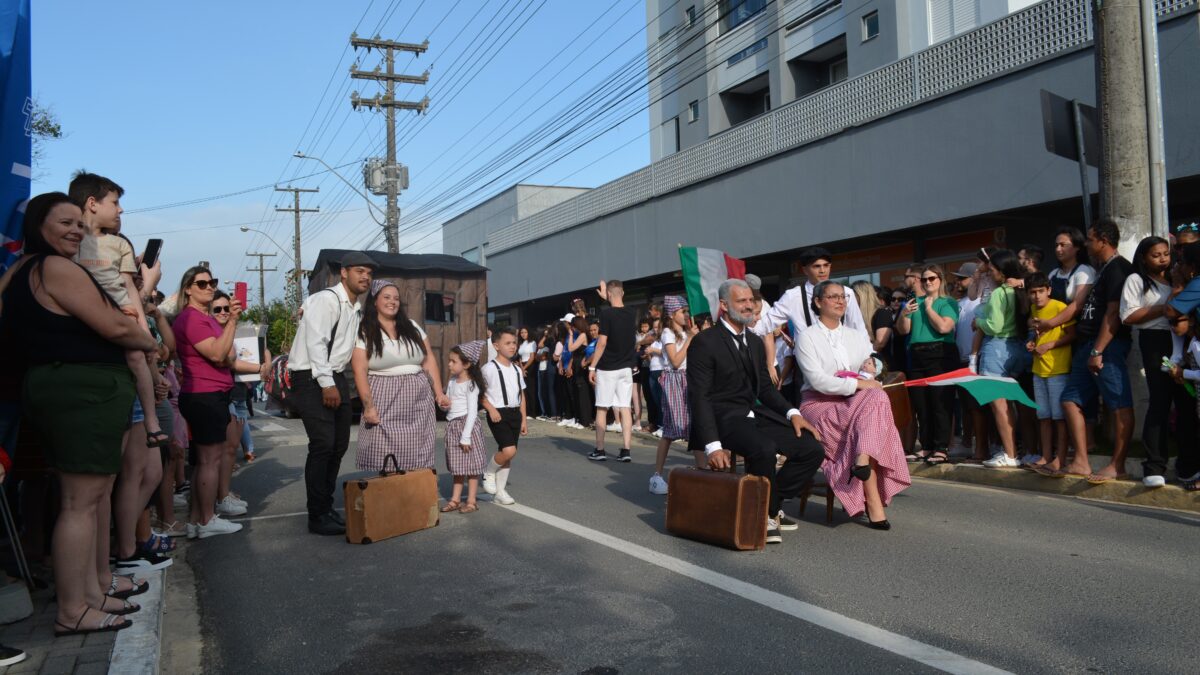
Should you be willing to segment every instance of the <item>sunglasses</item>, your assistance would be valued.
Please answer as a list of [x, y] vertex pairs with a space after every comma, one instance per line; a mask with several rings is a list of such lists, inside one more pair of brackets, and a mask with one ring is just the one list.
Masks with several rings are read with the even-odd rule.
[[212, 314], [217, 314], [230, 313], [231, 311], [230, 306], [214, 306], [211, 310]]
[[193, 285], [202, 290], [205, 290], [211, 288], [215, 290], [218, 288], [219, 279], [214, 278], [210, 280], [197, 280], [193, 281]]
[[906, 298], [906, 296], [895, 296], [891, 298], [892, 303], [893, 302], [903, 302]]
[[1177, 233], [1181, 233], [1185, 231], [1189, 231], [1193, 232], [1200, 233], [1200, 223], [1194, 223], [1182, 224], [1177, 227]]
[[931, 283], [934, 281], [940, 281], [940, 277], [936, 276], [931, 276], [929, 277], [923, 277], [922, 280], [925, 283]]

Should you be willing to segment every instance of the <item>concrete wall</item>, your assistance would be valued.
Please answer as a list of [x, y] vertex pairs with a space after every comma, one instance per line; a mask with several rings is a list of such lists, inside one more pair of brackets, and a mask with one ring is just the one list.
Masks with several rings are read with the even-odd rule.
[[[482, 246], [493, 232], [587, 191], [588, 188], [528, 185], [518, 184], [443, 224], [443, 253], [460, 257], [473, 248]], [[485, 257], [473, 261], [485, 265]]]
[[[600, 278], [635, 279], [678, 270], [677, 244], [717, 248], [741, 257], [891, 231], [1071, 198], [1079, 193], [1077, 165], [1047, 152], [1044, 147], [1039, 97], [1040, 89], [1094, 104], [1094, 65], [1089, 48], [908, 110], [716, 178], [489, 257], [489, 304], [494, 307], [588, 287]], [[1200, 35], [1196, 13], [1160, 25], [1168, 173], [1171, 178], [1200, 175], [1200, 73]]]

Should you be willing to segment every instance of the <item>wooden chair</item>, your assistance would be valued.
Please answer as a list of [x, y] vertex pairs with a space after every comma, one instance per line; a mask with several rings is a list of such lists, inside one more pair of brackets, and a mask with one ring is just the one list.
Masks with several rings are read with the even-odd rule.
[[[907, 388], [903, 386], [894, 386], [884, 389], [888, 396], [891, 404], [891, 409], [901, 440], [903, 448], [906, 454], [911, 453], [915, 445], [916, 435], [916, 423]], [[904, 372], [894, 371], [886, 374], [881, 381], [884, 385], [904, 382], [906, 378]]]

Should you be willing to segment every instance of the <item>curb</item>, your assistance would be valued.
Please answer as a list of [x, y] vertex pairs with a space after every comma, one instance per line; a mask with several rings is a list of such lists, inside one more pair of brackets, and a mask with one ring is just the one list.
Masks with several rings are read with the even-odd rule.
[[138, 574], [151, 584], [149, 590], [136, 598], [141, 607], [131, 627], [116, 634], [108, 671], [109, 675], [158, 675], [159, 668], [165, 576], [163, 570], [154, 570], [144, 575]]
[[1140, 481], [1117, 480], [1095, 485], [1080, 477], [1049, 478], [1025, 469], [1015, 468], [992, 469], [973, 464], [950, 464], [930, 465], [922, 463], [908, 463], [910, 474], [917, 477], [1061, 495], [1115, 503], [1161, 508], [1200, 513], [1200, 492], [1189, 492], [1176, 485], [1169, 485], [1159, 488], [1145, 488]]

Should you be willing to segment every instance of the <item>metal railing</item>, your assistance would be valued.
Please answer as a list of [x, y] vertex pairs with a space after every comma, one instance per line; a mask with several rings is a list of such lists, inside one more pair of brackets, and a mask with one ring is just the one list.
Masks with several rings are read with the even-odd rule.
[[[1032, 65], [1085, 46], [1092, 41], [1091, 0], [1047, 0], [897, 61], [804, 97], [705, 141], [492, 233], [488, 242], [489, 253], [493, 255], [730, 171], [909, 107]], [[1156, 12], [1161, 17], [1194, 7], [1199, 0], [1156, 0]]]

